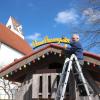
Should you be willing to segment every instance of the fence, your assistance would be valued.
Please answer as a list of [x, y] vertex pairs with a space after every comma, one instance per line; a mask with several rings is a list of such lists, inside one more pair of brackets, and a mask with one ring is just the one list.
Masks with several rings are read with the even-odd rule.
[[[18, 97], [18, 100], [37, 100], [46, 99], [46, 100], [50, 99], [54, 99], [55, 98], [56, 90], [57, 92], [57, 87], [59, 82], [60, 74], [58, 73], [46, 73], [42, 74], [33, 74], [33, 75], [30, 80], [27, 80], [28, 79], [30, 78], [28, 76], [26, 80], [22, 85], [20, 89], [20, 90], [17, 91], [16, 96], [16, 100], [17, 100]], [[89, 100], [87, 96], [79, 96], [79, 91], [76, 91], [76, 96], [77, 100]], [[68, 95], [68, 92], [66, 92], [65, 95], [66, 100], [70, 100], [69, 99], [71, 96]], [[98, 96], [94, 96], [96, 97], [92, 97], [93, 99], [91, 100], [99, 100]]]

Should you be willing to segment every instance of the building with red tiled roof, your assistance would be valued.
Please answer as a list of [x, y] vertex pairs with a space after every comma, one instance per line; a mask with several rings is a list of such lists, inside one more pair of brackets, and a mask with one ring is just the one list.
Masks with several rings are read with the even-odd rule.
[[[6, 25], [0, 24], [0, 67], [2, 67], [12, 62], [16, 59], [23, 57], [23, 56], [33, 52], [33, 51], [30, 45], [20, 36], [16, 33], [15, 33], [10, 29], [9, 28], [9, 27], [4, 26]], [[19, 33], [20, 34], [22, 35], [23, 34]], [[14, 19], [13, 20], [14, 22]]]
[[[0, 76], [1, 80], [4, 79], [6, 79], [13, 82], [18, 82], [21, 84], [20, 88], [16, 91], [15, 96], [15, 100], [40, 100], [38, 99], [45, 100], [54, 100], [56, 95], [57, 88], [59, 81], [65, 58], [64, 52], [65, 53], [64, 47], [56, 44], [49, 44], [38, 49], [34, 49], [34, 52], [27, 42], [24, 39], [24, 35], [23, 37], [22, 31], [19, 30], [23, 28], [21, 26], [14, 18], [10, 17], [10, 18], [6, 26], [5, 26], [2, 24], [0, 24], [0, 66], [4, 68], [1, 68], [0, 71]], [[88, 89], [92, 88], [91, 94], [92, 98], [96, 100], [99, 100], [98, 95], [100, 87], [100, 56], [92, 53], [86, 52], [84, 52], [84, 65], [82, 66], [82, 70], [84, 77], [85, 80], [86, 78], [86, 83], [88, 83], [89, 87]], [[78, 90], [76, 91], [77, 96], [76, 100], [88, 100], [87, 94], [85, 93], [84, 88], [81, 83], [81, 88], [77, 84], [74, 89], [74, 90]], [[71, 100], [69, 99], [73, 96], [68, 92], [73, 92], [71, 89], [73, 86], [68, 83], [65, 95], [65, 100]], [[74, 85], [81, 80], [77, 79], [77, 76], [74, 76], [73, 80], [70, 81], [74, 81], [75, 84]], [[72, 73], [76, 75], [78, 73]], [[78, 69], [74, 69], [73, 71], [76, 70]], [[77, 94], [81, 93], [80, 94], [80, 95]], [[95, 96], [92, 95], [96, 94], [95, 95]], [[78, 76], [80, 75], [79, 73]], [[69, 77], [70, 79], [70, 74]], [[75, 79], [76, 77], [76, 81]]]
[[[22, 30], [22, 25], [19, 24], [14, 18], [10, 16], [10, 17], [6, 25], [0, 24], [0, 69], [5, 68], [5, 66], [13, 62], [17, 59], [22, 58], [24, 56], [29, 54], [33, 52], [32, 48], [31, 47], [24, 39], [23, 33]], [[10, 99], [9, 96], [7, 94], [8, 89], [7, 91], [6, 89], [6, 93], [2, 87], [4, 87], [4, 82], [7, 85], [6, 82], [8, 81], [0, 79], [0, 100], [2, 99], [3, 100], [12, 99], [11, 93], [9, 91], [8, 94], [10, 94]], [[16, 85], [9, 83], [11, 84], [10, 87], [11, 88], [15, 87]], [[9, 88], [7, 86], [5, 87]]]
[[10, 47], [21, 53], [25, 55], [31, 53], [32, 51], [32, 49], [30, 45], [24, 40], [19, 36], [17, 35], [6, 27], [5, 25], [1, 24], [0, 25], [0, 42], [5, 44]]

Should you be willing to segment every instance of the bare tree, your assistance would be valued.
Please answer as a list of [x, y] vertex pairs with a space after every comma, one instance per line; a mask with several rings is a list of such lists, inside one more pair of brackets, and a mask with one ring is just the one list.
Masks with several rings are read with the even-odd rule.
[[[92, 25], [92, 29], [91, 29], [85, 32], [89, 35], [88, 36], [87, 40], [89, 40], [89, 42], [87, 46], [86, 47], [87, 50], [89, 50], [96, 47], [96, 48], [100, 49], [100, 0], [90, 0], [90, 4], [92, 5], [92, 9], [91, 7], [90, 11], [91, 12], [87, 12], [88, 18], [89, 16], [89, 21], [90, 21]], [[89, 9], [87, 10], [89, 11]]]
[[[18, 84], [16, 84], [4, 79], [0, 79], [0, 87], [4, 92], [6, 97], [7, 96], [8, 96], [8, 100], [13, 100], [14, 98], [14, 91], [18, 88]], [[12, 87], [12, 85], [13, 85], [13, 86]]]
[[81, 36], [82, 34], [82, 39], [81, 39], [84, 44], [84, 48], [87, 50], [96, 49], [96, 48], [98, 49], [97, 52], [100, 53], [100, 49], [99, 51], [100, 47], [100, 0], [87, 0], [87, 2], [92, 6], [86, 7], [87, 6], [83, 7], [83, 5], [80, 9], [80, 10], [85, 17], [86, 18], [81, 24], [87, 23], [85, 24], [92, 27], [88, 28], [81, 28], [78, 26], [77, 25], [74, 29], [76, 30], [71, 33], [82, 33]]

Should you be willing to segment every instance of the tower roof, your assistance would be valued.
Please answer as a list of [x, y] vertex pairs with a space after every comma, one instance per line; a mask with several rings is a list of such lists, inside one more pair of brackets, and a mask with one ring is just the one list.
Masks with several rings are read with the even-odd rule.
[[22, 28], [22, 25], [17, 21], [16, 20], [16, 19], [11, 16], [10, 15], [8, 22], [7, 21], [6, 27], [7, 27], [12, 31], [24, 39]]
[[9, 17], [11, 18], [13, 25], [15, 25], [17, 27], [21, 25], [20, 23], [15, 20], [12, 16]]

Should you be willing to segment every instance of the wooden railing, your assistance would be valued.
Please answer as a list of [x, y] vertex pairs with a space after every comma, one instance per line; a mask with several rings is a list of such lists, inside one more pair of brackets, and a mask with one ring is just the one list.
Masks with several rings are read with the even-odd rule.
[[48, 97], [53, 98], [55, 97], [55, 92], [56, 94], [59, 79], [59, 73], [48, 73], [44, 74], [35, 74], [33, 75], [32, 90], [32, 98], [50, 98]]
[[[54, 99], [56, 94], [57, 88], [59, 82], [60, 74], [58, 73], [45, 73], [41, 74], [33, 74], [32, 79], [31, 77], [30, 81], [28, 76], [26, 80], [22, 85], [21, 88], [17, 91], [16, 95], [16, 99], [14, 100], [43, 100], [41, 99], [49, 100]], [[79, 96], [79, 91], [76, 91], [76, 96], [77, 100], [89, 100], [87, 96]], [[66, 91], [65, 96], [66, 100], [69, 100], [70, 96], [72, 98], [70, 95], [69, 97], [67, 92]], [[93, 96], [93, 100], [99, 100], [98, 96]]]

